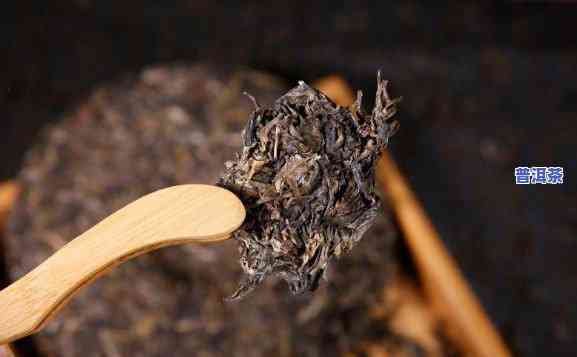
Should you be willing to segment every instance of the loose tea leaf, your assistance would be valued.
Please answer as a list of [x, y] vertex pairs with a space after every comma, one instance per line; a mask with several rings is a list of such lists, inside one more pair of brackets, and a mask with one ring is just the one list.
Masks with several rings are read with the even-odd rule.
[[288, 283], [291, 292], [298, 293], [315, 290], [331, 258], [347, 252], [360, 240], [377, 216], [380, 202], [374, 191], [374, 167], [378, 156], [398, 127], [398, 121], [392, 120], [398, 99], [391, 99], [387, 92], [387, 85], [378, 72], [376, 100], [372, 113], [366, 115], [362, 109], [362, 92], [358, 93], [357, 100], [350, 109], [338, 106], [322, 93], [302, 82], [276, 101], [271, 108], [262, 108], [252, 96], [255, 108], [242, 134], [243, 146], [235, 160], [226, 163], [226, 169], [218, 184], [236, 193], [247, 207], [247, 217], [243, 226], [233, 234], [240, 244], [241, 265], [247, 276], [231, 299], [241, 298], [258, 286], [266, 276], [273, 274], [280, 276]]
[[[215, 245], [183, 245], [160, 250], [126, 263], [92, 284], [75, 297], [46, 328], [33, 336], [41, 356], [84, 357], [112, 355], [131, 356], [223, 356], [232, 355], [288, 357], [292, 356], [347, 355], [368, 343], [389, 346], [386, 351], [398, 352], [399, 333], [388, 323], [401, 308], [397, 303], [383, 305], [382, 295], [403, 268], [403, 261], [397, 257], [400, 240], [385, 201], [383, 212], [352, 254], [344, 256], [326, 272], [331, 284], [322, 284], [314, 295], [301, 295], [288, 299], [280, 281], [268, 278], [252, 299], [245, 299], [235, 304], [222, 304], [222, 297], [229, 295], [241, 273], [235, 242], [231, 240]], [[247, 90], [268, 105], [288, 89], [279, 78], [255, 71], [197, 64], [165, 65], [144, 69], [140, 72], [101, 85], [45, 132], [29, 152], [18, 180], [24, 189], [12, 214], [5, 239], [10, 277], [16, 279], [27, 273], [70, 239], [83, 232], [114, 210], [151, 191], [174, 184], [214, 182], [220, 175], [224, 162], [232, 157], [241, 145], [241, 131], [253, 108], [241, 93]], [[378, 317], [373, 313], [374, 309], [385, 310]]]

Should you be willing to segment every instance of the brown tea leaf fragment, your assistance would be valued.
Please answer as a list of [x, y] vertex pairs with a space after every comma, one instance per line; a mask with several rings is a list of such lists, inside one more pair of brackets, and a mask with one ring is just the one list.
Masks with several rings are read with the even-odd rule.
[[347, 252], [358, 242], [377, 216], [380, 203], [374, 191], [374, 166], [378, 156], [398, 127], [398, 123], [390, 118], [395, 114], [398, 100], [389, 98], [386, 88], [388, 82], [381, 80], [379, 72], [375, 105], [371, 114], [363, 113], [360, 93], [350, 110], [336, 105], [325, 95], [303, 82], [278, 99], [271, 108], [262, 108], [252, 96], [255, 108], [242, 134], [243, 148], [234, 161], [227, 162], [225, 171], [218, 184], [236, 193], [248, 209], [246, 223], [233, 235], [240, 243], [241, 256], [240, 263], [247, 277], [230, 299], [241, 298], [258, 286], [267, 275], [274, 274], [284, 278], [293, 294], [315, 290], [331, 258]]

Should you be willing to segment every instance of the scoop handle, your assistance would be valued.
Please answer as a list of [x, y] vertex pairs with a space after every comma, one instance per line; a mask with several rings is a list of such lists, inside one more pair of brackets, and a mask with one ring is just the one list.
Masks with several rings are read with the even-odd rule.
[[65, 245], [37, 267], [0, 292], [0, 345], [31, 334], [41, 329], [46, 322], [56, 314], [77, 291], [118, 265], [132, 258], [165, 246], [192, 242], [196, 243], [215, 242], [229, 238], [231, 233], [241, 225], [245, 217], [245, 209], [239, 199], [232, 193], [222, 188], [208, 185], [180, 185], [159, 190], [140, 198], [117, 211]]

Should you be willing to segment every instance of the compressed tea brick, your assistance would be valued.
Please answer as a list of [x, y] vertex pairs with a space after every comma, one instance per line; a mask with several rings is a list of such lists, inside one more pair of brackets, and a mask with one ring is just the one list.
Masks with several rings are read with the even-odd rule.
[[378, 74], [377, 103], [369, 116], [361, 108], [361, 92], [351, 110], [338, 106], [322, 93], [302, 82], [280, 98], [269, 108], [256, 106], [243, 132], [243, 147], [236, 160], [227, 162], [227, 169], [219, 183], [239, 196], [247, 208], [247, 217], [241, 228], [234, 233], [234, 237], [241, 242], [241, 264], [248, 277], [233, 296], [238, 299], [253, 289], [269, 274], [277, 274], [287, 281], [292, 292], [297, 293], [316, 289], [332, 257], [348, 251], [360, 240], [377, 216], [380, 205], [374, 190], [374, 173], [376, 160], [398, 127], [398, 123], [392, 119], [396, 101], [389, 98], [385, 83]]
[[[297, 356], [342, 355], [356, 349], [362, 341], [399, 341], [388, 327], [387, 319], [375, 319], [370, 312], [379, 301], [387, 281], [399, 268], [395, 254], [396, 230], [389, 222], [386, 205], [385, 211], [354, 250], [328, 269], [328, 282], [321, 285], [313, 295], [288, 296], [281, 280], [268, 278], [252, 297], [230, 304], [222, 301], [233, 292], [242, 272], [238, 263], [237, 243], [231, 240], [211, 246], [189, 245], [165, 248], [126, 263], [84, 289], [40, 332], [32, 337], [43, 356], [229, 356]], [[251, 92], [265, 108], [288, 89], [280, 80], [262, 73], [201, 65], [172, 65], [147, 68], [137, 74], [101, 86], [56, 124], [48, 128], [30, 151], [19, 178], [25, 189], [10, 218], [6, 244], [11, 278], [16, 279], [30, 270], [67, 242], [121, 206], [155, 189], [181, 183], [214, 183], [223, 171], [224, 165], [242, 145], [241, 130], [253, 111], [252, 104], [241, 92]]]

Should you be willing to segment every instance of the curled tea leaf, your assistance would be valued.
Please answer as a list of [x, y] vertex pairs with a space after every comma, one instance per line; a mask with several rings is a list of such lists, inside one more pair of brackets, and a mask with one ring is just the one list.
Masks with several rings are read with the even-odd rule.
[[231, 299], [241, 298], [258, 286], [267, 275], [274, 274], [284, 278], [293, 294], [315, 290], [331, 258], [347, 252], [357, 243], [376, 218], [381, 203], [374, 191], [374, 167], [378, 156], [398, 127], [398, 123], [392, 119], [399, 99], [391, 99], [386, 91], [387, 82], [382, 80], [379, 72], [375, 105], [370, 115], [362, 111], [361, 92], [350, 109], [338, 106], [322, 93], [303, 82], [278, 99], [271, 108], [261, 108], [251, 96], [255, 108], [243, 132], [243, 148], [234, 161], [226, 163], [226, 169], [218, 184], [237, 194], [247, 208], [247, 216], [243, 226], [233, 235], [240, 243], [241, 258], [240, 263], [247, 276]]

